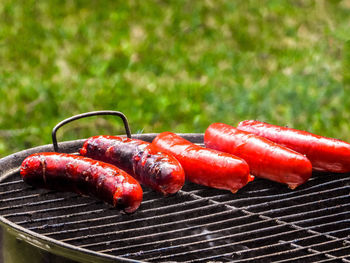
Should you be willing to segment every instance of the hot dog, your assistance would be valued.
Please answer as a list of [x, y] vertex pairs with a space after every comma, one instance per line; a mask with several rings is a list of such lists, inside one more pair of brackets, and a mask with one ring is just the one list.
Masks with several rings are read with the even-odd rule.
[[169, 132], [162, 132], [151, 143], [161, 150], [173, 155], [178, 159], [185, 171], [186, 179], [192, 182], [203, 185], [220, 189], [225, 189], [234, 192], [246, 185], [250, 181], [254, 179], [249, 173], [249, 167], [245, 161], [233, 155], [202, 147], [192, 143], [173, 133]]
[[125, 172], [112, 165], [80, 156], [58, 153], [47, 152], [30, 155], [23, 161], [20, 170], [20, 174], [25, 182], [35, 187], [74, 192], [84, 195], [94, 196], [114, 206], [123, 208], [125, 212], [129, 213], [133, 212], [139, 207], [142, 200], [143, 192], [141, 187], [137, 181]]
[[308, 132], [285, 127], [278, 126], [262, 122], [250, 120], [245, 120], [247, 121], [240, 122], [237, 128], [238, 129], [253, 133], [285, 146], [307, 156], [307, 157], [311, 162], [314, 170], [319, 171], [328, 172], [343, 173], [350, 172], [350, 144], [346, 142], [313, 134]]
[[160, 192], [165, 195], [175, 193], [181, 189], [185, 181], [185, 177], [183, 169], [180, 163], [171, 155], [162, 152], [157, 149], [151, 144], [141, 140], [115, 136], [95, 136], [86, 140], [80, 152], [81, 155], [113, 164], [129, 173], [137, 179], [140, 183], [148, 186], [155, 190]]
[[306, 157], [301, 154], [256, 135], [243, 131], [241, 131], [229, 125], [221, 123], [214, 123], [209, 126], [205, 133], [204, 140], [206, 147], [215, 149], [233, 154], [239, 156], [247, 162], [253, 175], [281, 183], [287, 184], [289, 188], [293, 189], [307, 181], [312, 174], [312, 167], [310, 162]]

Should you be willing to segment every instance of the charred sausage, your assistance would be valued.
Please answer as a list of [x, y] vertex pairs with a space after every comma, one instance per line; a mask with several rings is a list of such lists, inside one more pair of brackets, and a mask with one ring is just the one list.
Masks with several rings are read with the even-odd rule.
[[179, 161], [184, 169], [186, 177], [189, 181], [199, 184], [220, 189], [224, 189], [232, 191], [234, 193], [245, 185], [254, 178], [249, 174], [249, 168], [246, 162], [240, 158], [227, 153], [220, 152], [215, 150], [205, 148], [192, 143], [181, 137], [171, 132], [162, 132], [151, 142], [159, 149], [175, 156]]
[[123, 208], [125, 212], [129, 213], [133, 212], [139, 207], [142, 200], [143, 193], [140, 185], [135, 179], [125, 172], [112, 165], [80, 156], [61, 153], [56, 153], [49, 152], [30, 155], [23, 161], [20, 170], [20, 174], [25, 182], [35, 187], [51, 189], [62, 191], [69, 191], [84, 195], [94, 196], [114, 206]]
[[157, 149], [151, 144], [141, 140], [115, 136], [95, 136], [86, 140], [80, 152], [81, 155], [113, 164], [129, 173], [137, 179], [140, 183], [148, 186], [155, 190], [160, 192], [165, 195], [175, 193], [181, 189], [185, 181], [185, 177], [183, 169], [181, 165], [176, 158]]
[[229, 125], [221, 123], [214, 123], [209, 126], [205, 133], [204, 140], [206, 147], [230, 153], [239, 156], [247, 162], [253, 175], [281, 183], [285, 183], [292, 189], [306, 182], [312, 176], [312, 166], [310, 162], [305, 156], [285, 147], [284, 147], [262, 137], [243, 131], [241, 131]]
[[266, 138], [277, 143], [287, 147], [307, 156], [307, 157], [311, 162], [314, 170], [326, 172], [345, 173], [350, 172], [350, 144], [343, 141], [313, 134], [308, 132], [285, 127], [278, 126], [262, 122], [250, 120], [245, 120], [247, 121], [240, 122], [237, 128]]

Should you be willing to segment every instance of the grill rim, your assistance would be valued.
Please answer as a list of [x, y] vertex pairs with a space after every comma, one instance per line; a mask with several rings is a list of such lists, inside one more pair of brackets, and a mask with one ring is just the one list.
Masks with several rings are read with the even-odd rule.
[[[73, 260], [84, 260], [84, 262], [114, 262], [118, 259], [118, 262], [145, 262], [143, 261], [130, 259], [118, 256], [98, 252], [72, 245], [44, 235], [35, 232], [19, 225], [11, 221], [0, 215], [0, 224], [2, 229], [22, 240], [34, 246], [54, 254], [72, 259]], [[0, 183], [5, 180], [19, 170], [19, 166], [26, 157], [32, 154], [40, 152], [54, 152], [54, 148], [52, 144], [46, 144], [17, 152], [0, 159], [0, 169], [4, 171], [0, 176]], [[75, 153], [83, 144], [86, 139], [80, 139], [78, 140], [66, 141], [58, 143], [60, 152], [67, 153]], [[202, 143], [204, 134], [198, 133], [179, 133], [177, 134], [195, 143]], [[132, 134], [132, 138], [139, 139], [151, 142], [158, 133], [147, 133], [143, 134]], [[120, 136], [127, 136], [125, 135], [117, 135]]]

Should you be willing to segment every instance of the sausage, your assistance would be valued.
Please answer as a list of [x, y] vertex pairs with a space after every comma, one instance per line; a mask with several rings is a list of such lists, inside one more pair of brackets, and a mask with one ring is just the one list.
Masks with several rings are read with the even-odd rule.
[[185, 175], [181, 164], [171, 155], [159, 151], [151, 144], [141, 140], [115, 136], [95, 136], [87, 139], [84, 143], [80, 151], [80, 154], [88, 157], [110, 163], [124, 170], [133, 176], [142, 184], [149, 186], [149, 187], [166, 195], [175, 193], [181, 189], [185, 181]]
[[125, 172], [112, 165], [80, 156], [61, 153], [46, 152], [44, 153], [39, 153], [28, 156], [21, 164], [20, 173], [23, 179], [26, 183], [35, 187], [74, 192], [83, 195], [87, 195], [94, 196], [114, 206], [123, 208], [125, 212], [129, 213], [133, 212], [139, 207], [142, 200], [143, 194], [142, 188], [135, 179]]
[[258, 135], [285, 146], [307, 156], [307, 157], [311, 162], [314, 170], [316, 171], [340, 173], [345, 173], [350, 172], [350, 144], [340, 140], [324, 137], [307, 132], [286, 127], [282, 127], [262, 122], [250, 120], [245, 120], [247, 121], [240, 122], [237, 128], [241, 130], [247, 131]]
[[281, 146], [262, 137], [243, 131], [241, 131], [229, 125], [221, 123], [214, 123], [209, 126], [205, 132], [204, 139], [206, 147], [230, 153], [239, 156], [247, 162], [253, 175], [281, 183], [287, 184], [289, 188], [293, 189], [307, 181], [312, 176], [312, 166], [310, 162], [305, 156], [285, 147]]
[[160, 133], [151, 143], [161, 150], [173, 155], [178, 159], [185, 171], [186, 179], [192, 182], [203, 185], [220, 189], [230, 190], [234, 193], [245, 185], [254, 178], [249, 173], [249, 167], [245, 161], [233, 155], [202, 147], [198, 145], [194, 144], [175, 134], [170, 132]]

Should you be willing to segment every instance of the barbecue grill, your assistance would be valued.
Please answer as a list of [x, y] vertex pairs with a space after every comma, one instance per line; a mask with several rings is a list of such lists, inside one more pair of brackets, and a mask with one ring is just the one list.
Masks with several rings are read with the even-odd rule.
[[[0, 262], [80, 262], [282, 262], [350, 262], [350, 194], [350, 174], [315, 174], [308, 182], [294, 190], [290, 190], [284, 185], [257, 178], [235, 194], [225, 191], [188, 183], [177, 194], [165, 197], [144, 187], [144, 199], [139, 209], [134, 214], [126, 214], [93, 198], [80, 196], [76, 194], [34, 188], [24, 184], [19, 175], [19, 167], [23, 159], [34, 152], [54, 151], [54, 145], [45, 145], [15, 153], [0, 160], [0, 222], [2, 226], [2, 250]], [[59, 152], [76, 153], [83, 143], [83, 139], [58, 143]], [[203, 144], [203, 134], [179, 134], [184, 138], [199, 144]], [[148, 141], [152, 141], [156, 134], [138, 134], [131, 137]]]

